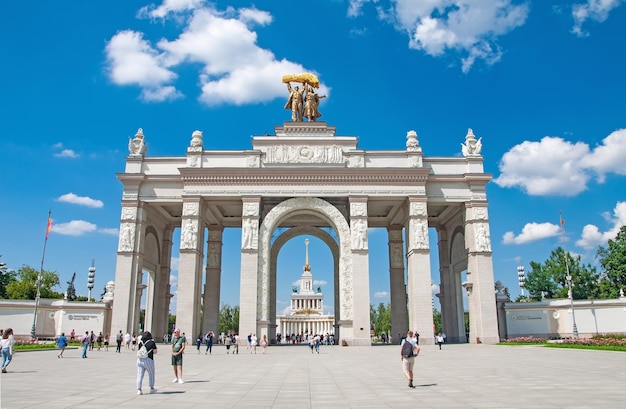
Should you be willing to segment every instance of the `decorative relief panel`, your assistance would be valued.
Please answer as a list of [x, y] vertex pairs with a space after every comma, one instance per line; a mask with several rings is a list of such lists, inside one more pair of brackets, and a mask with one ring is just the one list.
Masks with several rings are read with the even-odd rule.
[[411, 235], [413, 240], [413, 244], [412, 248], [417, 249], [429, 249], [429, 244], [427, 224], [426, 220], [411, 220], [412, 225], [411, 226], [413, 231]]
[[391, 243], [390, 246], [390, 266], [393, 268], [402, 268], [404, 267], [402, 243]]
[[366, 219], [359, 218], [351, 221], [352, 227], [352, 249], [357, 250], [365, 250], [368, 248], [367, 235], [367, 223]]
[[133, 251], [134, 246], [135, 242], [135, 234], [136, 228], [135, 224], [129, 223], [122, 223], [120, 227], [120, 233], [119, 240], [118, 251], [122, 252], [126, 252]]
[[259, 203], [244, 203], [243, 208], [243, 216], [258, 216], [259, 214]]
[[260, 167], [260, 158], [257, 156], [248, 156], [246, 159], [246, 166], [250, 168], [256, 168]]
[[188, 203], [184, 203], [183, 212], [183, 216], [198, 216], [199, 214], [199, 203], [197, 202], [186, 202]]
[[242, 249], [258, 249], [258, 220], [254, 218], [248, 218], [250, 217], [242, 219]]
[[410, 216], [426, 216], [426, 204], [423, 202], [411, 202], [410, 205]]
[[133, 221], [137, 219], [137, 208], [131, 207], [123, 207], [122, 210], [122, 214], [121, 216], [122, 220], [133, 220]]
[[480, 223], [475, 225], [475, 242], [477, 251], [487, 252], [491, 251], [489, 228], [487, 223]]
[[187, 157], [187, 166], [191, 168], [196, 168], [200, 167], [200, 156], [196, 155], [192, 155]]
[[347, 167], [352, 168], [359, 168], [364, 167], [364, 157], [359, 155], [353, 155], [348, 158], [348, 160]]
[[279, 145], [271, 147], [266, 154], [266, 163], [344, 163], [342, 148], [338, 145], [318, 146], [296, 145]]
[[351, 203], [350, 206], [351, 212], [350, 210], [350, 215], [353, 216], [367, 216], [367, 204], [365, 203]]
[[181, 236], [181, 249], [197, 249], [197, 240], [198, 220], [184, 220], [183, 225]]
[[474, 214], [476, 219], [481, 220], [486, 220], [487, 218], [487, 209], [483, 207], [477, 207], [479, 208], [475, 208]]

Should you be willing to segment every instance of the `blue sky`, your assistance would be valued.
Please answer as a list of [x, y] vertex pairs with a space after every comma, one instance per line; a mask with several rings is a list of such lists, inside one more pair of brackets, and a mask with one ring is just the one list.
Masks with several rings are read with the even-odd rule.
[[[0, 259], [15, 270], [24, 264], [40, 268], [48, 211], [52, 211], [54, 225], [48, 241], [44, 268], [60, 274], [62, 292], [75, 271], [77, 293], [87, 295], [87, 271], [94, 258], [97, 271], [94, 293], [99, 295], [106, 282], [114, 279], [122, 186], [115, 174], [124, 170], [128, 138], [143, 127], [150, 156], [183, 156], [193, 130], [203, 130], [205, 149], [250, 149], [250, 135], [262, 135], [291, 118], [283, 106], [288, 96], [281, 75], [300, 72], [316, 72], [328, 97], [321, 102], [322, 120], [337, 128], [337, 135], [357, 135], [361, 150], [404, 149], [406, 131], [416, 130], [425, 156], [459, 156], [468, 127], [482, 140], [485, 172], [493, 174], [488, 193], [495, 278], [509, 287], [513, 296], [519, 295], [516, 268], [520, 260], [528, 269], [529, 261], [543, 262], [561, 242], [559, 211], [564, 212], [566, 248], [594, 265], [594, 253], [626, 223], [626, 3], [622, 0], [555, 1], [545, 0], [316, 1], [304, 8], [283, 0], [261, 5], [246, 1], [212, 2], [197, 0], [172, 0], [159, 3], [111, 0], [107, 1], [9, 2], [0, 4], [0, 76], [4, 78], [0, 99], [0, 149], [2, 153], [0, 216]], [[371, 303], [389, 302], [386, 232], [369, 231]], [[278, 306], [286, 305], [292, 285], [302, 273], [305, 236], [291, 239], [279, 256]], [[225, 232], [222, 301], [237, 305], [239, 290], [239, 230]], [[326, 294], [332, 294], [330, 251], [311, 237], [312, 270]], [[440, 282], [433, 263], [433, 284]], [[171, 273], [175, 291], [176, 270]]]

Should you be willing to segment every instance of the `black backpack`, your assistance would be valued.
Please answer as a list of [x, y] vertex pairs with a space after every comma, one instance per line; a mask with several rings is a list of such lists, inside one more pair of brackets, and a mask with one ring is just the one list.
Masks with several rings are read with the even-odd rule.
[[405, 340], [401, 348], [401, 355], [405, 358], [413, 357], [414, 356], [413, 349], [413, 345], [407, 340]]

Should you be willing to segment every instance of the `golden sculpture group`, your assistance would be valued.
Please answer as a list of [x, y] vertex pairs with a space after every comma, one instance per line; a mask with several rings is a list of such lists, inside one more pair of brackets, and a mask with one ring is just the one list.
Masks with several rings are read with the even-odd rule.
[[[318, 108], [321, 99], [327, 96], [320, 96], [315, 92], [315, 88], [319, 88], [319, 80], [315, 75], [308, 73], [285, 75], [282, 78], [282, 82], [287, 84], [287, 88], [290, 94], [287, 102], [284, 108], [292, 110], [292, 121], [297, 122], [303, 121], [305, 117], [310, 121], [316, 121], [321, 115]], [[294, 88], [291, 87], [291, 82], [298, 82], [302, 84], [302, 90], [297, 86]]]

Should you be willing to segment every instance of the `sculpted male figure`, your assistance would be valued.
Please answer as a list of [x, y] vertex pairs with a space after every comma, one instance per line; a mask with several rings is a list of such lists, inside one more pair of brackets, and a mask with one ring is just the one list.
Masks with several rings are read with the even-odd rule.
[[307, 92], [306, 97], [306, 101], [304, 107], [304, 117], [311, 121], [316, 121], [321, 115], [318, 108], [321, 98], [325, 98], [327, 96], [320, 96], [314, 92], [314, 88], [309, 86]]
[[285, 109], [291, 109], [292, 113], [292, 121], [302, 121], [303, 109], [303, 96], [305, 89], [300, 90], [297, 85], [293, 90], [289, 82], [287, 83], [287, 87], [290, 94], [289, 98], [285, 106]]

